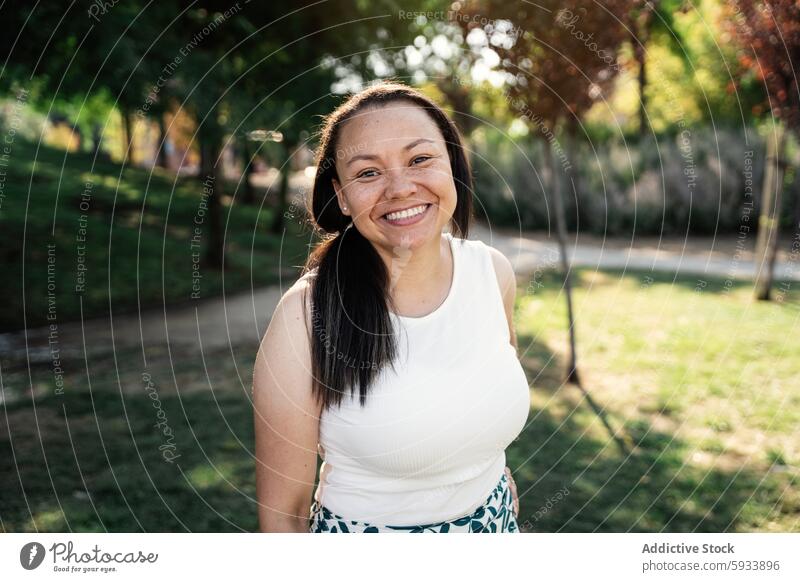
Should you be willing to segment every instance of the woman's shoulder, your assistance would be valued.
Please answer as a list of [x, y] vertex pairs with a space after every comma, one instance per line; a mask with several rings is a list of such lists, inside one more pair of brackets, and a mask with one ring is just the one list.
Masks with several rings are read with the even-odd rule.
[[307, 270], [298, 278], [297, 282], [303, 282], [313, 280], [313, 278], [317, 276], [318, 272], [318, 267], [314, 267], [311, 269]]
[[501, 251], [494, 247], [489, 245], [484, 245], [488, 251], [490, 256], [497, 282], [503, 302], [506, 313], [510, 323], [513, 312], [516, 297], [516, 290], [517, 284], [516, 275], [512, 263]]
[[490, 256], [499, 280], [502, 282], [507, 282], [515, 277], [512, 263], [505, 254], [495, 247], [484, 243], [481, 240], [481, 243], [486, 249]]
[[312, 287], [314, 280], [319, 270], [316, 267], [303, 273], [286, 291], [283, 295], [283, 299], [292, 296], [293, 297], [298, 295], [302, 296], [309, 292]]
[[474, 255], [484, 258], [489, 257], [498, 275], [498, 279], [507, 279], [514, 274], [512, 263], [503, 252], [479, 239], [463, 239], [457, 238], [461, 247]]
[[464, 248], [480, 265], [483, 273], [487, 269], [493, 272], [499, 289], [505, 303], [513, 302], [516, 288], [516, 276], [512, 263], [504, 253], [495, 247], [480, 240], [476, 239], [464, 240]]
[[296, 325], [300, 328], [300, 322], [305, 322], [307, 330], [311, 319], [312, 302], [311, 297], [312, 285], [317, 273], [316, 268], [305, 273], [294, 282], [282, 295], [275, 310], [275, 315], [280, 314], [284, 319], [292, 325]]

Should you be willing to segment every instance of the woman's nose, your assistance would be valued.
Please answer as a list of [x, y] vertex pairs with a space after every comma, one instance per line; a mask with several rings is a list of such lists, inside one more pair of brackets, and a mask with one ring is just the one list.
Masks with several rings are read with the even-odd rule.
[[416, 185], [412, 179], [407, 175], [406, 168], [402, 167], [388, 170], [389, 180], [386, 193], [388, 197], [397, 198], [406, 197], [413, 194], [417, 191]]

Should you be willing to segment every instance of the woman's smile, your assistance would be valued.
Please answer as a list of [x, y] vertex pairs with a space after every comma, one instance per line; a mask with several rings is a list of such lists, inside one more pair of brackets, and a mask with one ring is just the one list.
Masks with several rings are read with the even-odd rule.
[[418, 223], [425, 219], [430, 213], [429, 211], [433, 205], [428, 203], [411, 207], [401, 211], [397, 211], [386, 214], [380, 218], [382, 221], [392, 226], [401, 227], [413, 225]]

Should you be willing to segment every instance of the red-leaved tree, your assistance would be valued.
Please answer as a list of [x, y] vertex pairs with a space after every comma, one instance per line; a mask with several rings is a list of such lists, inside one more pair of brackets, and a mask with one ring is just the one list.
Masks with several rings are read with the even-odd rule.
[[[622, 44], [630, 38], [631, 24], [625, 21], [632, 12], [633, 0], [574, 0], [566, 4], [555, 0], [542, 0], [535, 3], [508, 2], [501, 0], [483, 0], [454, 3], [451, 19], [460, 25], [468, 42], [474, 29], [480, 29], [478, 36], [485, 39], [485, 44], [500, 56], [500, 67], [509, 77], [507, 93], [512, 110], [526, 122], [532, 135], [547, 141], [545, 165], [550, 175], [549, 189], [552, 195], [567, 305], [570, 341], [567, 380], [580, 386], [575, 343], [575, 318], [573, 313], [569, 264], [566, 252], [566, 223], [562, 187], [564, 183], [575, 186], [570, 174], [571, 168], [570, 142], [575, 139], [582, 116], [611, 89], [616, 76], [620, 71], [616, 56]], [[570, 192], [578, 198], [579, 192]]]
[[763, 84], [768, 98], [767, 107], [776, 119], [773, 133], [768, 137], [766, 163], [762, 191], [756, 254], [758, 267], [755, 285], [755, 296], [762, 301], [770, 299], [775, 259], [777, 252], [784, 166], [783, 153], [787, 129], [800, 135], [800, 88], [798, 84], [797, 69], [800, 64], [800, 0], [734, 0], [729, 8], [732, 14], [729, 20], [732, 31], [738, 38], [742, 48], [739, 58], [741, 65], [753, 72]]

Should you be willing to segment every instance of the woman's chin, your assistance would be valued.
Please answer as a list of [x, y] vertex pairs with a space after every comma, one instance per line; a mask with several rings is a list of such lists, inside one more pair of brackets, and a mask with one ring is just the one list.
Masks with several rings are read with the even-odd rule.
[[436, 229], [434, 223], [426, 226], [420, 225], [420, 228], [410, 228], [401, 232], [395, 232], [385, 233], [386, 238], [391, 244], [392, 248], [401, 248], [411, 250], [422, 248], [441, 237], [441, 233], [442, 229]]

